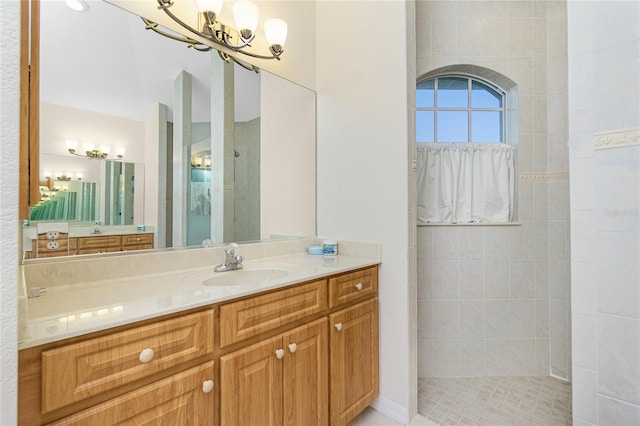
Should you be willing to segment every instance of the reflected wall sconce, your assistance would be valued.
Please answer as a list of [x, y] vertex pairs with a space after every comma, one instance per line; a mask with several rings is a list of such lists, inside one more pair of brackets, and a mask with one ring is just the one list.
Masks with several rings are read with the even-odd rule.
[[192, 155], [191, 164], [192, 169], [198, 169], [211, 170], [211, 155], [209, 151], [203, 153], [199, 153], [193, 156]]
[[[91, 159], [98, 159], [103, 160], [107, 158], [110, 152], [111, 148], [109, 145], [101, 145], [96, 149], [94, 145], [90, 143], [84, 144], [85, 154], [80, 154], [76, 152], [78, 145], [78, 141], [68, 140], [67, 139], [66, 144], [67, 148], [70, 154], [81, 157], [85, 157]], [[124, 156], [125, 150], [124, 148], [116, 148], [116, 156], [118, 160], [122, 160]]]
[[[258, 23], [259, 11], [256, 5], [247, 0], [236, 0], [233, 9], [235, 22], [237, 29], [216, 20], [223, 6], [223, 0], [197, 0], [199, 11], [198, 22], [201, 29], [197, 29], [186, 23], [172, 12], [171, 8], [177, 0], [157, 0], [160, 9], [174, 21], [189, 32], [197, 36], [208, 40], [215, 44], [229, 49], [237, 53], [260, 59], [275, 59], [280, 60], [288, 29], [287, 23], [281, 19], [275, 18], [269, 19], [264, 22], [265, 36], [271, 55], [262, 55], [253, 53], [243, 49], [251, 47], [251, 43], [255, 38], [255, 33]], [[166, 37], [186, 43], [191, 47], [199, 51], [209, 51], [215, 47], [186, 36], [180, 36], [161, 30], [158, 24], [142, 17], [146, 25], [146, 28]], [[232, 60], [247, 69], [257, 71], [257, 67], [240, 62], [228, 54], [218, 50], [220, 57], [227, 62]]]

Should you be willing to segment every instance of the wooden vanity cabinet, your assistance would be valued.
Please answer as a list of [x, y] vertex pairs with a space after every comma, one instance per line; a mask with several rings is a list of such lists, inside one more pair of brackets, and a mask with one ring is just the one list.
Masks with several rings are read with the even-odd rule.
[[80, 237], [76, 238], [78, 247], [77, 254], [86, 254], [103, 253], [125, 251], [148, 249], [154, 248], [154, 233], [141, 233], [139, 234], [133, 234], [111, 235], [98, 236]]
[[181, 314], [172, 315], [23, 350], [19, 354], [19, 425], [61, 424], [68, 425], [116, 424], [219, 425], [292, 425], [345, 425], [371, 404], [378, 395], [378, 330], [377, 265], [358, 270], [220, 303]]
[[221, 424], [226, 426], [241, 425], [262, 425], [266, 426], [287, 425], [293, 426], [312, 425], [328, 425], [328, 371], [327, 318], [322, 318], [272, 338], [266, 339], [220, 358], [220, 394]]
[[68, 238], [68, 242], [61, 243], [59, 248], [52, 250], [46, 248], [46, 236], [41, 236], [36, 240], [32, 240], [32, 251], [25, 251], [25, 259], [61, 256], [104, 253], [126, 251], [150, 249], [154, 248], [154, 233], [137, 233], [135, 234], [107, 235], [101, 235], [81, 237], [74, 237]]

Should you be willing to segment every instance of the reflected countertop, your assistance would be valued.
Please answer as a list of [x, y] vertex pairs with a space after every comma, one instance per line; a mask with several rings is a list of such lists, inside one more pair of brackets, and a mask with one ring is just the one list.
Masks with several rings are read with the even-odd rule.
[[[68, 285], [57, 285], [50, 288], [41, 296], [27, 299], [24, 315], [26, 320], [23, 339], [19, 343], [19, 350], [125, 324], [199, 307], [332, 275], [379, 264], [380, 259], [342, 254], [335, 256], [322, 256], [297, 253], [282, 256], [244, 261], [244, 270], [213, 273], [213, 265], [195, 268], [178, 270], [167, 273], [141, 275], [133, 277], [98, 281]], [[220, 274], [233, 274], [260, 269], [276, 269], [287, 274], [276, 274], [253, 282], [236, 285], [204, 285], [204, 281]]]

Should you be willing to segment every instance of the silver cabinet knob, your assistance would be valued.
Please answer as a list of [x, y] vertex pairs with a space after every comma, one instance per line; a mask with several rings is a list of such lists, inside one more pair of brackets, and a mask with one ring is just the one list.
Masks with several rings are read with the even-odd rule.
[[284, 357], [285, 353], [284, 349], [279, 349], [275, 352], [277, 359], [282, 359]]
[[338, 323], [333, 326], [335, 327], [337, 331], [341, 331], [343, 327], [343, 324], [342, 323]]
[[363, 287], [363, 284], [361, 283], [357, 283], [359, 284], [356, 284], [355, 288], [359, 291], [361, 291]]
[[297, 349], [297, 345], [296, 343], [292, 343], [288, 345], [289, 350], [291, 353], [295, 353]]

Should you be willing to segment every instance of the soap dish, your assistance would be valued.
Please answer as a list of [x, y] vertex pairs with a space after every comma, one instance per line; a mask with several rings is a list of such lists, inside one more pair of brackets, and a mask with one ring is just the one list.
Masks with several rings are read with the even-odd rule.
[[320, 245], [316, 246], [309, 246], [308, 249], [308, 253], [314, 255], [322, 255], [323, 253], [323, 247]]

